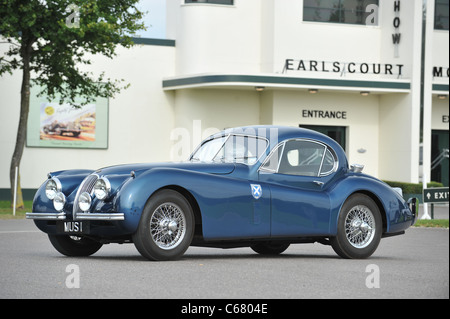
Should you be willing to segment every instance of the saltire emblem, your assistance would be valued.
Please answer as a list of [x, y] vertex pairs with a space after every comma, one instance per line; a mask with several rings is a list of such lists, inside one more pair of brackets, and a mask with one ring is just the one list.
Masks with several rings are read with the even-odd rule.
[[262, 197], [262, 189], [261, 185], [257, 184], [251, 184], [251, 186], [252, 196], [256, 199], [258, 199]]

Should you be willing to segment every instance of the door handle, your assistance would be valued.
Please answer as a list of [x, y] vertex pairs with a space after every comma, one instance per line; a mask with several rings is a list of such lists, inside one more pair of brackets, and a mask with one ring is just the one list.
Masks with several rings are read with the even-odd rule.
[[322, 182], [318, 181], [314, 181], [312, 182], [321, 187], [325, 184]]

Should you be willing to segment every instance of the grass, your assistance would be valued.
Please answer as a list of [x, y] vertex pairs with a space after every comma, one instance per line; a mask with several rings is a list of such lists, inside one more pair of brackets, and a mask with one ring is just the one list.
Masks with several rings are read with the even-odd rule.
[[418, 220], [414, 226], [416, 227], [420, 227], [439, 228], [449, 228], [449, 220], [447, 219], [435, 219], [433, 220]]
[[25, 217], [25, 213], [27, 212], [31, 212], [32, 208], [32, 201], [25, 201], [24, 203], [25, 207], [24, 209], [16, 210], [16, 214], [14, 217], [13, 213], [13, 209], [11, 207], [10, 201], [0, 201], [0, 219], [24, 219]]

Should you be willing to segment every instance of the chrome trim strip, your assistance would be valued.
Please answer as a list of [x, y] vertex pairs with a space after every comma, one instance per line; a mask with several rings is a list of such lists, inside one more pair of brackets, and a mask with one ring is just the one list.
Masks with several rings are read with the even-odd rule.
[[[120, 221], [125, 220], [124, 213], [77, 213], [77, 220], [87, 220]], [[66, 220], [66, 215], [64, 212], [60, 213], [38, 213], [26, 212], [26, 219], [45, 220]]]
[[26, 215], [26, 219], [45, 220], [66, 220], [66, 215], [64, 212], [58, 213], [39, 213], [27, 212]]
[[95, 220], [114, 221], [120, 221], [125, 220], [125, 218], [124, 213], [77, 213], [76, 218], [76, 220]]

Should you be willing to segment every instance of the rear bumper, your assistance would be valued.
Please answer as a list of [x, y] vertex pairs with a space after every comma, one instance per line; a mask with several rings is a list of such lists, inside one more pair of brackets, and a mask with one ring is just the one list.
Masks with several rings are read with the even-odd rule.
[[416, 222], [418, 218], [419, 208], [419, 202], [418, 198], [410, 198], [407, 202], [408, 205], [411, 212], [413, 216], [413, 220], [411, 224], [412, 227]]

